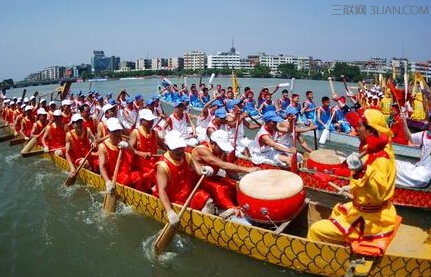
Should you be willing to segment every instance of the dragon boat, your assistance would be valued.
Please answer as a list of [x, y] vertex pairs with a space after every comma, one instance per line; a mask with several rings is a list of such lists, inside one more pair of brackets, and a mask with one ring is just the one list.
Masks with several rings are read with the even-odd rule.
[[[431, 276], [431, 235], [429, 230], [400, 223], [397, 230], [385, 252], [379, 255], [369, 256], [354, 251], [352, 247], [307, 240], [306, 236], [309, 226], [314, 222], [323, 218], [327, 218], [330, 213], [331, 208], [312, 201], [305, 201], [303, 206], [294, 218], [285, 224], [283, 232], [278, 232], [273, 229], [250, 225], [224, 219], [216, 215], [208, 214], [188, 208], [181, 218], [180, 223], [178, 227], [179, 231], [220, 247], [284, 268], [325, 276], [370, 276], [381, 277], [391, 276], [408, 277]], [[162, 203], [154, 196], [117, 183], [115, 192], [119, 200], [125, 204], [133, 207], [138, 213], [162, 223], [167, 223]], [[105, 191], [105, 183], [100, 175], [85, 169], [81, 169], [78, 174], [78, 178], [86, 185], [101, 191]], [[63, 170], [69, 170], [68, 162], [63, 158], [52, 154], [42, 154], [44, 158], [50, 159], [56, 166]], [[305, 174], [300, 175], [306, 183], [308, 178], [313, 177]], [[177, 213], [181, 207], [174, 204], [174, 209]]]

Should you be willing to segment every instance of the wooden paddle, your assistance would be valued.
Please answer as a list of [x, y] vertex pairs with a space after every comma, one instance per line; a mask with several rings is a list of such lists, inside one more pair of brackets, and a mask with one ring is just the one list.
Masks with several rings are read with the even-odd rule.
[[21, 136], [23, 135], [19, 135], [19, 137], [15, 138], [10, 140], [10, 146], [12, 146], [24, 143], [25, 142], [25, 138], [23, 137]]
[[[26, 158], [29, 157], [39, 155], [46, 153], [43, 149], [41, 150], [31, 151], [23, 153], [22, 152], [22, 157]], [[49, 153], [53, 152], [57, 150], [61, 150], [65, 148], [63, 147], [60, 148], [52, 149], [47, 153]]]
[[[164, 252], [172, 240], [176, 232], [177, 228], [177, 226], [173, 226], [168, 223], [170, 222], [166, 223], [164, 227], [157, 238], [154, 244], [154, 249], [157, 256]], [[182, 215], [183, 215], [190, 204], [193, 197], [196, 192], [200, 186], [205, 176], [206, 175], [202, 175], [199, 180], [182, 207], [178, 215], [178, 216], [181, 220]]]
[[73, 185], [75, 183], [76, 179], [78, 173], [85, 163], [87, 159], [92, 152], [93, 151], [93, 147], [91, 147], [87, 154], [85, 156], [78, 168], [76, 170], [74, 175], [69, 175], [65, 182], [64, 181], [63, 186], [67, 186], [66, 187]]
[[24, 156], [25, 153], [30, 152], [31, 149], [37, 144], [38, 140], [39, 137], [44, 133], [46, 129], [50, 124], [52, 122], [49, 122], [37, 136], [30, 139], [28, 143], [25, 145], [21, 151], [22, 156]]
[[[107, 191], [105, 194], [103, 206], [104, 211], [108, 214], [112, 214], [115, 211], [116, 199], [115, 189], [114, 190], [109, 192]], [[123, 151], [124, 150], [120, 149], [119, 152], [116, 163], [112, 180], [113, 185], [114, 183], [114, 188], [115, 188], [118, 175]]]
[[0, 142], [3, 142], [8, 141], [14, 138], [16, 136], [13, 134], [8, 134], [0, 137]]
[[[293, 153], [293, 155], [291, 159], [291, 172], [295, 173], [299, 173], [298, 169], [297, 158], [297, 153]], [[296, 140], [297, 142], [296, 133], [296, 128], [295, 124], [296, 122], [295, 118], [293, 118], [291, 119], [292, 127], [293, 147], [296, 149], [297, 145]]]

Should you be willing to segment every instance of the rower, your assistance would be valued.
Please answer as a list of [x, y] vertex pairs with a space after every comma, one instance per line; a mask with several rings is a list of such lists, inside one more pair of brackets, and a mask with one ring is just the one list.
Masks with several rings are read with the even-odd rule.
[[379, 110], [370, 109], [365, 111], [358, 130], [358, 137], [360, 141], [360, 151], [362, 155], [353, 153], [347, 157], [347, 163], [351, 172], [350, 185], [342, 188], [343, 191], [350, 191], [353, 196], [352, 201], [344, 204], [338, 204], [334, 207], [330, 218], [315, 222], [308, 231], [308, 239], [318, 241], [341, 244], [352, 243], [353, 241], [372, 240], [378, 238], [391, 236], [396, 225], [397, 215], [395, 208], [391, 200], [395, 190], [395, 179], [396, 171], [394, 154], [390, 142], [391, 132], [386, 123], [385, 117]]
[[[83, 120], [82, 116], [78, 112], [71, 117], [72, 130], [66, 133], [65, 154], [66, 159], [68, 162], [70, 170], [70, 176], [75, 176], [76, 168], [83, 162], [86, 155], [90, 150], [92, 146], [95, 147], [95, 139], [90, 130], [83, 126]], [[84, 167], [91, 170], [96, 171], [97, 167], [97, 160], [91, 155], [90, 155], [83, 166]]]
[[[211, 196], [214, 200], [215, 205], [220, 208], [226, 210], [230, 208], [237, 208], [236, 199], [236, 180], [239, 180], [238, 173], [251, 173], [260, 169], [257, 167], [244, 167], [226, 161], [227, 155], [234, 150], [234, 148], [229, 140], [229, 133], [223, 130], [217, 130], [212, 133], [208, 142], [204, 142], [192, 150], [191, 154], [194, 161], [204, 166], [210, 166], [217, 175], [213, 175], [203, 180], [203, 189], [210, 193]], [[239, 207], [237, 213], [239, 215]]]
[[99, 143], [106, 139], [108, 135], [108, 132], [106, 124], [106, 120], [110, 118], [115, 117], [116, 111], [116, 105], [113, 105], [109, 103], [103, 106], [102, 109], [103, 116], [101, 121], [98, 123], [97, 128], [97, 136], [96, 134], [97, 142]]
[[209, 123], [206, 129], [206, 134], [208, 139], [214, 131], [222, 129], [225, 130], [227, 130], [227, 124], [226, 126], [227, 120], [227, 116], [226, 112], [224, 108], [219, 108], [214, 112], [214, 116], [212, 120]]
[[134, 152], [134, 159], [132, 164], [132, 168], [140, 172], [142, 181], [141, 184], [146, 185], [146, 187], [137, 187], [138, 190], [144, 191], [148, 191], [151, 187], [150, 183], [154, 174], [154, 167], [156, 160], [156, 156], [158, 148], [163, 149], [165, 148], [163, 141], [158, 135], [158, 134], [153, 128], [154, 121], [157, 117], [148, 109], [144, 109], [139, 112], [140, 126], [132, 131], [130, 135], [129, 143]]
[[37, 137], [38, 139], [38, 144], [42, 145], [42, 138], [41, 133], [44, 129], [47, 124], [48, 124], [47, 117], [47, 113], [44, 108], [39, 108], [37, 111], [37, 116], [38, 114], [37, 120], [33, 125], [30, 135], [30, 137]]
[[21, 126], [20, 131], [21, 135], [23, 136], [25, 140], [30, 140], [31, 133], [32, 131], [33, 125], [36, 121], [34, 114], [33, 116], [33, 111], [32, 106], [28, 105], [27, 105], [24, 110], [25, 112], [23, 118], [21, 122]]
[[[179, 222], [179, 218], [172, 208], [172, 203], [176, 203], [181, 205], [185, 203], [198, 179], [199, 175], [212, 176], [212, 168], [203, 166], [193, 161], [191, 154], [184, 151], [187, 144], [180, 132], [174, 130], [166, 134], [165, 141], [167, 151], [156, 164], [155, 174], [156, 184], [153, 194], [159, 198], [165, 210], [170, 225], [174, 226]], [[199, 210], [204, 209], [206, 202], [211, 203], [210, 196], [207, 192], [199, 188], [193, 197], [189, 207]]]
[[[174, 111], [167, 119], [163, 127], [164, 130], [171, 131], [175, 130], [182, 134], [182, 137], [187, 140], [187, 143], [192, 146], [197, 144], [196, 133], [195, 127], [188, 114], [184, 111], [186, 107], [183, 102], [177, 101], [174, 105]], [[188, 125], [192, 126], [191, 127], [191, 135], [188, 130]]]
[[55, 150], [55, 155], [60, 156], [64, 156], [65, 151], [66, 139], [66, 128], [62, 121], [62, 115], [61, 110], [55, 110], [53, 113], [53, 122], [47, 128], [42, 138], [42, 143], [44, 148], [44, 152], [47, 153], [51, 150]]
[[248, 147], [251, 154], [252, 162], [256, 164], [259, 164], [267, 162], [277, 165], [283, 165], [283, 163], [290, 167], [292, 158], [297, 153], [296, 148], [289, 148], [281, 144], [275, 142], [275, 138], [277, 129], [277, 124], [284, 120], [273, 111], [270, 111], [264, 114], [263, 119], [265, 123], [260, 129], [256, 135], [254, 141], [250, 143], [249, 147]]
[[126, 141], [122, 141], [123, 128], [117, 118], [110, 118], [105, 121], [109, 132], [108, 138], [103, 141], [98, 147], [99, 159], [99, 166], [100, 174], [105, 181], [106, 189], [109, 192], [116, 187], [112, 180], [120, 151], [123, 151], [120, 162], [118, 174], [116, 181], [121, 184], [134, 188], [139, 189], [145, 188], [148, 185], [143, 185], [141, 177], [139, 172], [135, 170], [132, 170], [133, 152], [130, 146]]

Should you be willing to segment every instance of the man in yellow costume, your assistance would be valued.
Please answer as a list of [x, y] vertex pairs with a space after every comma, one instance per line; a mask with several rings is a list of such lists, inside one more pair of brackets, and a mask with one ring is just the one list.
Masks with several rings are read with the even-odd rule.
[[343, 187], [344, 191], [349, 189], [353, 197], [352, 201], [344, 204], [338, 204], [334, 207], [330, 218], [316, 222], [310, 227], [307, 239], [340, 244], [349, 244], [353, 241], [367, 239], [380, 238], [392, 235], [395, 225], [397, 213], [391, 199], [394, 193], [396, 168], [394, 154], [390, 142], [391, 132], [387, 125], [385, 117], [380, 111], [373, 109], [365, 110], [358, 132], [360, 142], [359, 151], [366, 154], [362, 157], [357, 153], [353, 153], [347, 157], [347, 163], [351, 172], [350, 185]]

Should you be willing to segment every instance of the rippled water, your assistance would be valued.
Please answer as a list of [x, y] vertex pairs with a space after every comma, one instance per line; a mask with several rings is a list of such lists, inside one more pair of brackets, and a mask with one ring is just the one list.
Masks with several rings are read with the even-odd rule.
[[[186, 276], [245, 276], [249, 277], [258, 276], [276, 277], [280, 276], [309, 276], [258, 261], [214, 246], [181, 234], [176, 236], [173, 245], [168, 252], [156, 259], [151, 251], [149, 246], [162, 226], [151, 219], [136, 214], [132, 208], [121, 205], [115, 215], [107, 217], [101, 212], [103, 198], [101, 193], [93, 190], [77, 182], [74, 186], [66, 188], [61, 186], [67, 177], [67, 173], [58, 169], [49, 161], [38, 157], [22, 158], [18, 154], [21, 146], [10, 147], [7, 143], [0, 143], [0, 276], [32, 276], [36, 277], [55, 276], [117, 276], [121, 277], [132, 276]], [[153, 95], [157, 84], [156, 80], [137, 80], [94, 83], [91, 88], [105, 93], [118, 91], [123, 87], [132, 93], [142, 92], [146, 95]], [[400, 209], [406, 220], [420, 224], [431, 224], [431, 213], [420, 210]], [[295, 86], [301, 91], [308, 87], [316, 91], [327, 91], [327, 82], [296, 81]], [[247, 80], [256, 91], [263, 85], [281, 83], [286, 81], [245, 79], [240, 81], [243, 87]], [[309, 196], [324, 202], [333, 203], [341, 199], [312, 192]], [[53, 90], [54, 86], [27, 88], [29, 94], [37, 89], [41, 95]], [[88, 88], [88, 84], [73, 84], [72, 89], [76, 90]], [[21, 88], [7, 92], [11, 95], [21, 95]], [[347, 153], [357, 150], [349, 147], [340, 147]], [[219, 81], [224, 85], [229, 84], [230, 78]], [[329, 143], [326, 147], [341, 148]]]

